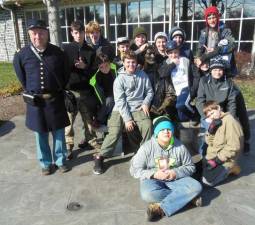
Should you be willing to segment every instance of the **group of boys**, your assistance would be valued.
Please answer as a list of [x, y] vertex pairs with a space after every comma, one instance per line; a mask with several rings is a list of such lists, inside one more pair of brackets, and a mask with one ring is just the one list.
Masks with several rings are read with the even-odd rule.
[[[40, 118], [38, 123], [46, 123], [46, 129], [39, 129], [32, 126], [36, 119], [28, 124], [28, 127], [36, 132], [38, 158], [42, 166], [44, 175], [52, 173], [52, 165], [48, 139], [49, 132], [53, 132], [54, 142], [54, 163], [64, 172], [68, 171], [65, 161], [66, 156], [72, 160], [72, 152], [74, 145], [74, 132], [73, 125], [78, 112], [80, 112], [84, 128], [84, 138], [79, 145], [80, 148], [92, 148], [96, 137], [95, 130], [103, 124], [107, 124], [107, 132], [99, 152], [94, 155], [94, 164], [93, 172], [98, 175], [104, 172], [104, 159], [112, 156], [119, 139], [125, 129], [132, 149], [136, 152], [131, 161], [130, 174], [141, 180], [140, 187], [142, 199], [149, 203], [147, 214], [150, 221], [158, 220], [165, 215], [170, 216], [182, 208], [188, 203], [196, 198], [202, 191], [201, 183], [190, 176], [195, 172], [195, 167], [188, 149], [174, 136], [180, 122], [193, 121], [195, 125], [200, 120], [206, 131], [205, 141], [203, 145], [203, 176], [202, 180], [205, 185], [213, 186], [224, 180], [229, 174], [240, 174], [240, 168], [236, 162], [245, 142], [245, 150], [249, 150], [249, 124], [246, 109], [241, 92], [233, 82], [231, 76], [235, 76], [234, 52], [234, 40], [229, 29], [225, 28], [219, 21], [220, 15], [217, 8], [213, 6], [205, 9], [206, 28], [201, 31], [198, 55], [195, 59], [192, 52], [185, 42], [186, 35], [183, 29], [174, 26], [168, 37], [164, 32], [158, 32], [154, 37], [155, 45], [148, 45], [146, 30], [142, 27], [137, 27], [133, 33], [133, 42], [126, 37], [117, 38], [117, 56], [114, 56], [114, 50], [108, 41], [102, 37], [99, 24], [94, 21], [89, 22], [84, 30], [84, 25], [79, 21], [74, 21], [71, 25], [71, 34], [73, 38], [73, 42], [63, 46], [62, 65], [56, 67], [51, 61], [53, 53], [47, 58], [47, 52], [50, 45], [47, 38], [43, 42], [32, 38], [42, 35], [40, 30], [47, 30], [46, 25], [40, 21], [32, 21], [28, 29], [32, 44], [19, 52], [15, 55], [14, 64], [17, 75], [26, 91], [41, 97], [42, 105], [28, 105], [27, 121], [31, 120], [37, 109], [36, 116], [46, 115], [46, 108], [52, 107], [51, 112], [58, 115], [63, 114], [67, 118], [66, 112], [63, 108], [63, 96], [62, 91], [67, 88], [75, 94], [78, 109], [68, 110], [70, 125], [66, 122], [61, 126], [52, 126], [51, 122], [56, 123], [57, 118], [50, 119]], [[31, 87], [31, 77], [33, 69], [42, 76], [46, 76], [49, 81], [44, 82], [43, 78], [39, 79], [40, 87]], [[41, 69], [35, 69], [28, 65], [29, 55], [33, 55], [33, 63]], [[62, 74], [69, 74], [64, 81], [58, 74], [61, 67], [67, 67]], [[57, 111], [60, 106], [52, 106], [56, 98], [61, 98], [61, 110]], [[43, 59], [38, 58], [36, 54], [40, 54]], [[63, 80], [59, 86], [58, 79]], [[238, 123], [238, 117], [242, 126]], [[34, 48], [33, 53], [29, 50]]]

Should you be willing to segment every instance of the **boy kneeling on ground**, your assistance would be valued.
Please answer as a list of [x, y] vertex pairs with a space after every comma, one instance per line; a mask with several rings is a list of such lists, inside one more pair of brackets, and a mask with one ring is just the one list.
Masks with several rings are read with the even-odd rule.
[[214, 186], [220, 182], [226, 179], [230, 174], [237, 175], [241, 172], [240, 168], [237, 163], [237, 159], [241, 150], [243, 147], [244, 138], [242, 129], [238, 121], [229, 113], [225, 113], [221, 111], [220, 105], [213, 101], [209, 101], [204, 104], [203, 111], [206, 117], [206, 121], [210, 124], [208, 131], [206, 135], [205, 140], [208, 145], [203, 165], [203, 183], [204, 183], [210, 186]]
[[190, 177], [195, 171], [195, 167], [191, 159], [191, 156], [183, 144], [173, 136], [174, 130], [174, 126], [167, 116], [163, 116], [156, 118], [153, 122], [154, 136], [140, 147], [136, 155], [132, 158], [130, 170], [131, 175], [136, 178], [140, 178], [140, 191], [142, 199], [147, 202], [150, 203], [147, 210], [148, 218], [149, 221], [155, 221], [160, 219], [165, 215], [170, 216], [182, 208], [188, 203], [198, 196], [202, 190], [202, 187], [200, 183], [194, 179]]

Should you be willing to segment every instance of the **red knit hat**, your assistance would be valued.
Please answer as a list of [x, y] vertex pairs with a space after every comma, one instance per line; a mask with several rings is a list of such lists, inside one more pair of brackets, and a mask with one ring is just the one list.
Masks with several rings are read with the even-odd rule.
[[217, 21], [219, 25], [220, 15], [220, 14], [216, 6], [212, 6], [210, 7], [209, 7], [204, 10], [204, 14], [206, 22], [207, 27], [208, 25], [207, 17], [211, 14], [213, 14], [217, 17]]

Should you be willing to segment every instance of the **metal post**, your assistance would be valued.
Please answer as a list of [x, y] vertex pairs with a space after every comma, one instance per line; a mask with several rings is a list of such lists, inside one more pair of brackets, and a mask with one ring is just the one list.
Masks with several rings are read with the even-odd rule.
[[174, 25], [175, 19], [175, 2], [177, 1], [173, 0], [169, 0], [169, 33], [170, 31]]
[[110, 24], [109, 23], [109, 0], [104, 0], [104, 19], [105, 33], [105, 37], [109, 39]]

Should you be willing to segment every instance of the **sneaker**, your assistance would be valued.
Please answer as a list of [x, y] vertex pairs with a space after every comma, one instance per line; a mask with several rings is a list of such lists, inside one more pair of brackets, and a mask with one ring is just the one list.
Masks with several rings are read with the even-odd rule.
[[78, 145], [79, 148], [82, 149], [86, 148], [87, 149], [94, 149], [94, 147], [87, 142], [88, 141], [82, 140]]
[[93, 169], [93, 173], [97, 175], [99, 175], [103, 173], [103, 160], [104, 160], [103, 156], [99, 155], [100, 154], [95, 154], [94, 157], [94, 162], [95, 164]]
[[191, 201], [191, 204], [197, 207], [202, 207], [203, 206], [202, 197], [200, 196], [196, 197]]
[[240, 174], [241, 173], [241, 169], [239, 165], [234, 165], [229, 171], [229, 175], [235, 175], [236, 176]]
[[147, 215], [148, 221], [152, 221], [152, 222], [160, 220], [161, 218], [165, 216], [165, 214], [159, 204], [160, 203], [153, 203], [149, 204], [149, 205], [147, 209]]
[[67, 165], [63, 164], [65, 165], [59, 166], [58, 165], [58, 169], [61, 173], [65, 173], [71, 170], [70, 169]]
[[42, 169], [42, 175], [46, 176], [52, 174], [52, 169], [50, 165], [49, 167], [43, 168]]

